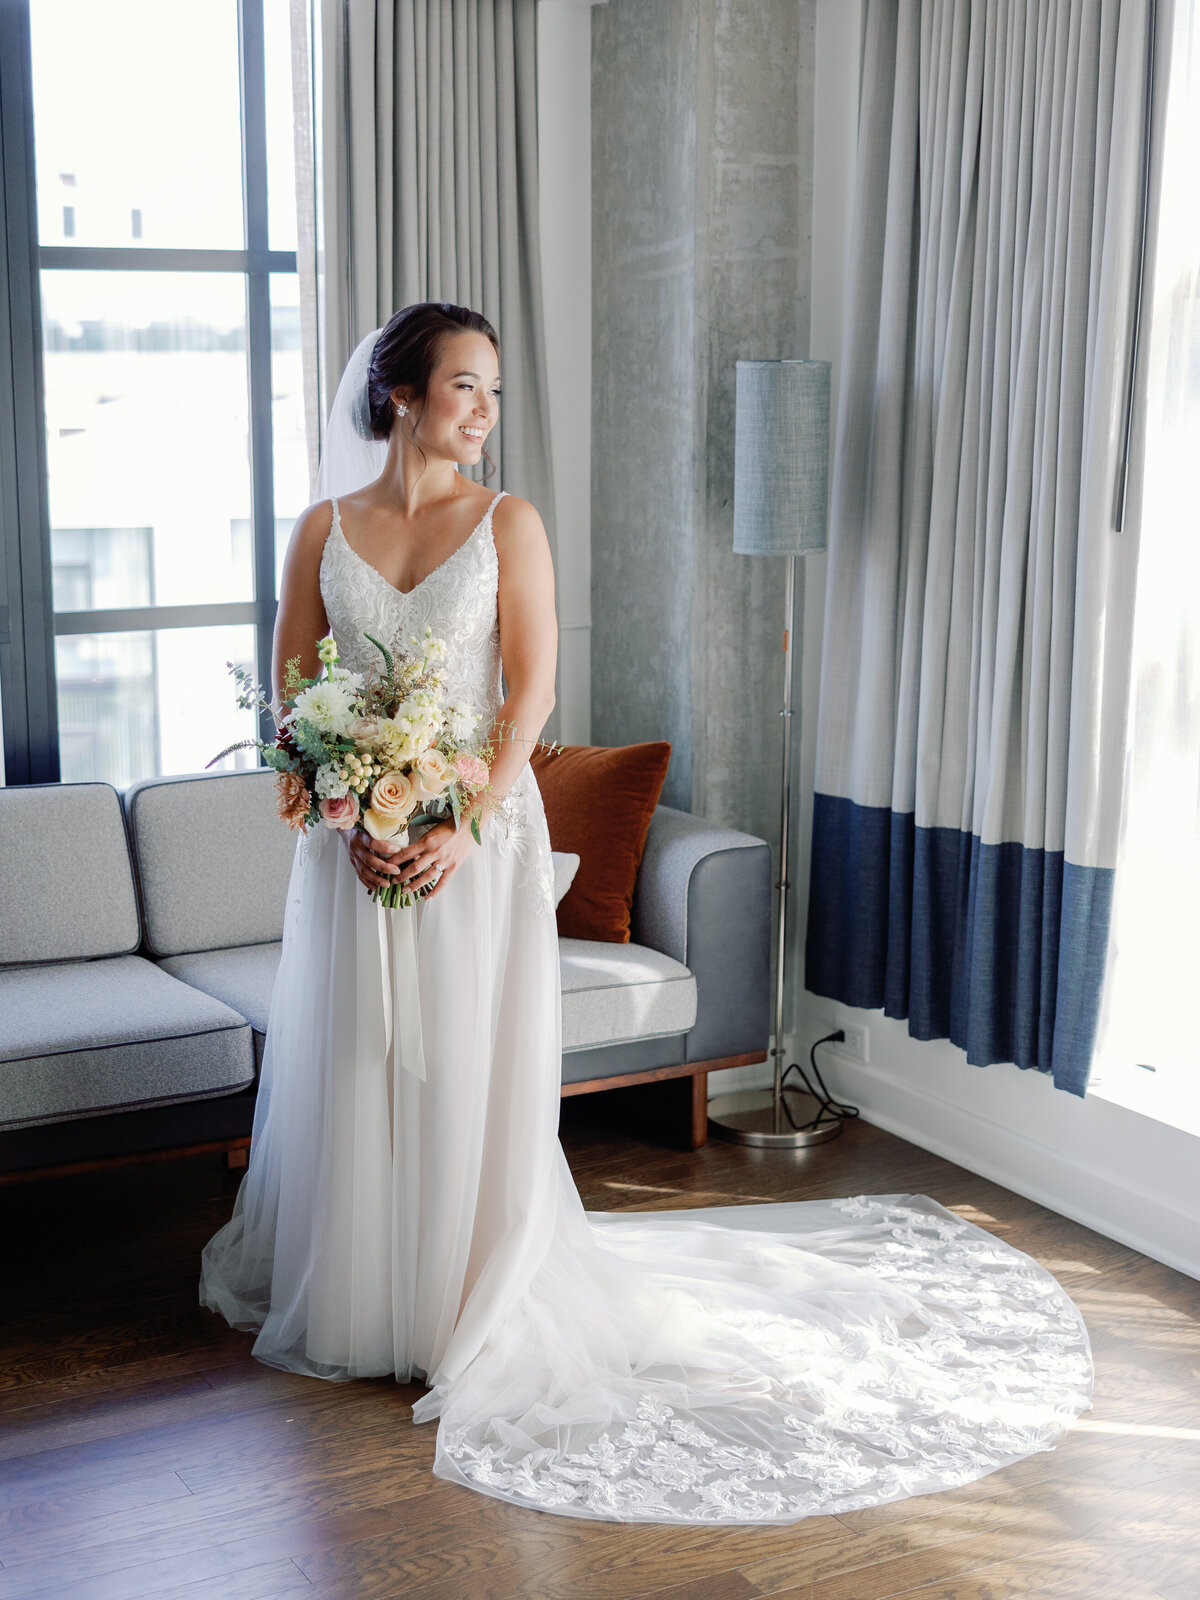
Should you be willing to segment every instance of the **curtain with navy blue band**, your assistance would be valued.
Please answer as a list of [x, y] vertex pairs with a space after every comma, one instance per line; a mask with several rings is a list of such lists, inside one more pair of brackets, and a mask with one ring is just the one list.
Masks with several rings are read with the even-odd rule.
[[831, 796], [816, 796], [805, 986], [814, 993], [907, 1020], [911, 1035], [922, 1040], [948, 1039], [966, 1051], [968, 1063], [983, 1066], [1002, 1061], [1051, 1073], [1056, 1088], [1083, 1095], [1096, 1034], [1113, 886], [1112, 869], [1079, 867], [1066, 862], [1063, 853], [1024, 848], [1014, 843], [986, 846], [968, 834], [948, 828], [916, 828], [913, 817]]
[[1125, 412], [1146, 178], [1142, 144], [1151, 0], [1004, 0], [969, 8], [948, 0], [866, 0], [862, 92], [832, 492], [806, 950], [806, 987], [813, 993], [906, 1020], [914, 1038], [953, 1040], [977, 1066], [1008, 1062], [1049, 1074], [1058, 1089], [1084, 1094], [1097, 1033], [1121, 812], [1137, 550], [1136, 513], [1117, 531], [1113, 505], [1125, 447]]

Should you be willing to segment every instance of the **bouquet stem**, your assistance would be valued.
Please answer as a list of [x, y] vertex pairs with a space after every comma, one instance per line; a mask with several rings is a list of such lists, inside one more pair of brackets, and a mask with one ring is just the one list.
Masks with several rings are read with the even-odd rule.
[[420, 892], [414, 893], [404, 889], [399, 884], [392, 884], [382, 889], [376, 888], [371, 891], [371, 898], [385, 909], [411, 908], [423, 897]]

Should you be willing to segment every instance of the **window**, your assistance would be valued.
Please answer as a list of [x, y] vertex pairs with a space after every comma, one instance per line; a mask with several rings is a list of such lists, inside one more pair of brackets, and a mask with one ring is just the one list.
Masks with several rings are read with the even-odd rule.
[[1135, 619], [1128, 769], [1101, 1034], [1090, 1093], [1200, 1136], [1200, 1056], [1189, 1006], [1200, 965], [1200, 608], [1200, 551], [1195, 534], [1195, 509], [1200, 493], [1200, 218], [1195, 202], [1195, 163], [1200, 144], [1200, 0], [1180, 0], [1175, 9], [1169, 92], [1163, 110], [1163, 175], [1153, 288], [1147, 387], [1147, 435]]
[[[299, 337], [288, 0], [214, 0], [186, 9], [145, 0], [8, 0], [1, 14], [10, 75], [23, 67], [26, 109], [1, 96], [5, 155], [22, 150], [36, 199], [21, 218], [5, 193], [9, 241], [32, 262], [27, 292], [37, 368], [25, 385], [45, 423], [37, 439], [39, 485], [20, 450], [0, 493], [7, 560], [0, 600], [0, 672], [9, 781], [98, 779], [122, 785], [150, 775], [199, 770], [223, 747], [256, 731], [236, 705], [229, 661], [267, 676], [281, 545], [309, 495]], [[21, 637], [3, 630], [5, 600]], [[20, 310], [10, 286], [10, 326]], [[7, 353], [20, 377], [22, 351]]]

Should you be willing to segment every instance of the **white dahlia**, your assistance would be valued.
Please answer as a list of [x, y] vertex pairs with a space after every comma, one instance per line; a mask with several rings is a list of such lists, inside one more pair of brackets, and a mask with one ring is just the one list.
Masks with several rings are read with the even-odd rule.
[[320, 732], [339, 736], [346, 735], [357, 720], [354, 689], [349, 683], [339, 680], [319, 680], [300, 692], [294, 700], [294, 718], [308, 721]]

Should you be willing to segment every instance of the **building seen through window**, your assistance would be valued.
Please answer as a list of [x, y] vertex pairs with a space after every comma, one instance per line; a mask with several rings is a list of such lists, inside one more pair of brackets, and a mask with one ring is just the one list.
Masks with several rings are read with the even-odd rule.
[[[242, 253], [268, 244], [267, 196], [243, 194], [245, 127], [266, 129], [261, 161], [282, 203], [294, 208], [286, 0], [260, 0], [268, 48], [256, 87], [244, 81], [245, 11], [235, 0], [213, 0], [184, 14], [155, 0], [31, 0], [35, 155], [41, 243], [41, 316], [61, 777], [126, 784], [149, 775], [200, 770], [222, 747], [256, 732], [251, 717], [236, 707], [230, 661], [264, 678], [262, 584], [266, 560], [256, 560], [256, 541], [284, 545], [309, 496], [295, 258], [275, 255], [264, 268]], [[263, 273], [270, 290], [252, 314], [251, 271]], [[252, 337], [251, 314], [269, 319], [269, 340]], [[252, 750], [225, 759], [229, 768], [256, 760]], [[145, 254], [145, 267], [130, 266], [130, 246]], [[266, 451], [256, 413], [269, 413]], [[257, 115], [245, 116], [250, 94], [257, 94]]]

